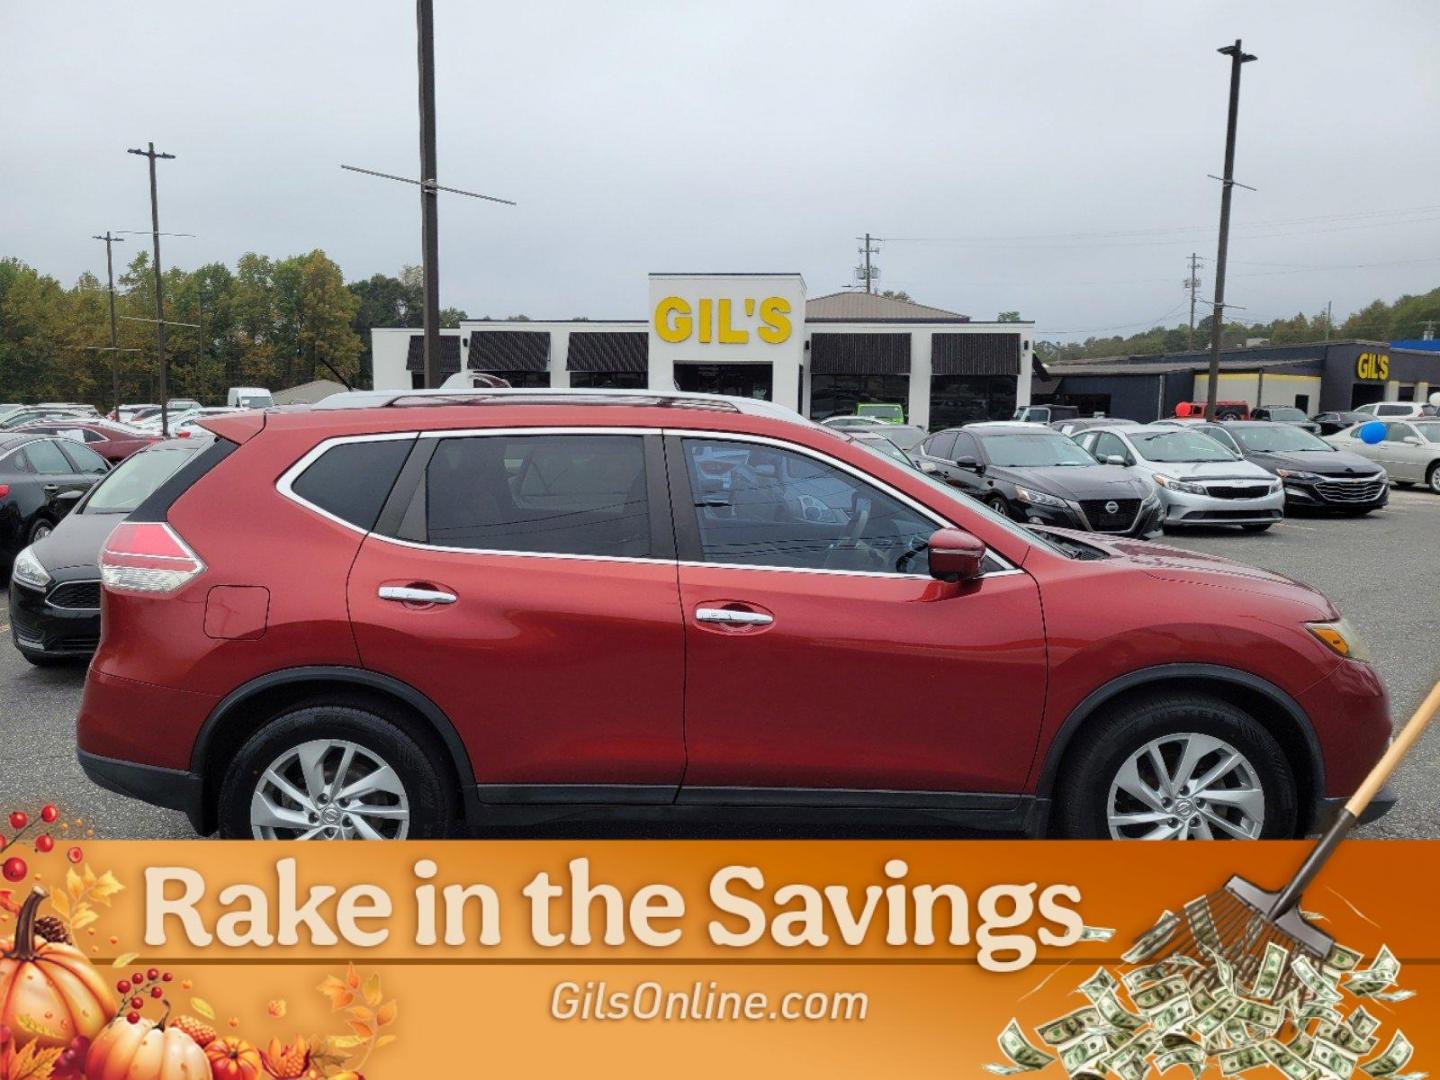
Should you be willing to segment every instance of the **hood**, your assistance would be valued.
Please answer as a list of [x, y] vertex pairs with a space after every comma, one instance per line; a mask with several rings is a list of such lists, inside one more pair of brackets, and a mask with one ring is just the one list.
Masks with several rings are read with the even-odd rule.
[[99, 514], [73, 513], [63, 518], [49, 536], [34, 545], [34, 554], [49, 572], [79, 566], [97, 567], [100, 550], [110, 533], [125, 517], [124, 513]]
[[1146, 460], [1143, 466], [1149, 470], [1179, 479], [1217, 480], [1221, 479], [1272, 480], [1272, 475], [1265, 469], [1248, 461], [1177, 462], [1154, 462]]
[[1302, 471], [1331, 476], [1370, 476], [1382, 471], [1377, 464], [1364, 457], [1348, 451], [1328, 452], [1248, 452], [1246, 459], [1272, 472], [1281, 468], [1294, 471]]
[[1042, 467], [1015, 467], [991, 466], [986, 473], [987, 477], [1001, 479], [1040, 491], [1076, 501], [1098, 499], [1144, 498], [1152, 491], [1149, 481], [1135, 470], [1118, 465], [1091, 465]]

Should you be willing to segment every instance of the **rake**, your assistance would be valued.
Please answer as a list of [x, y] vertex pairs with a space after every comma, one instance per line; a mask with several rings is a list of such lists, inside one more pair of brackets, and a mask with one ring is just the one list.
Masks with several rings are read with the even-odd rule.
[[1298, 990], [1302, 1000], [1312, 995], [1292, 966], [1295, 957], [1307, 956], [1318, 973], [1335, 943], [1333, 938], [1307, 921], [1298, 907], [1303, 893], [1356, 824], [1440, 708], [1440, 683], [1436, 684], [1318, 842], [1288, 884], [1278, 891], [1268, 891], [1237, 875], [1232, 877], [1221, 890], [1188, 903], [1180, 915], [1172, 915], [1141, 937], [1129, 955], [1150, 964], [1182, 956], [1200, 963], [1205, 971], [1195, 981], [1212, 988], [1220, 982], [1218, 958], [1230, 966], [1235, 984], [1254, 987], [1270, 943], [1287, 951], [1283, 969], [1273, 980], [1274, 989], [1264, 996], [1271, 1001], [1283, 1001], [1288, 994]]

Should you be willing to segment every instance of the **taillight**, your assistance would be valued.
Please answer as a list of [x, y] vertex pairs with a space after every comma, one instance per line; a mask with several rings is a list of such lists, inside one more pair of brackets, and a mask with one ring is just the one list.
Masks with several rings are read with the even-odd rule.
[[105, 587], [114, 591], [156, 595], [174, 592], [204, 571], [206, 565], [167, 523], [123, 522], [112, 531], [100, 555], [99, 563]]
[[7, 484], [0, 484], [0, 500], [8, 496], [10, 491], [10, 486]]

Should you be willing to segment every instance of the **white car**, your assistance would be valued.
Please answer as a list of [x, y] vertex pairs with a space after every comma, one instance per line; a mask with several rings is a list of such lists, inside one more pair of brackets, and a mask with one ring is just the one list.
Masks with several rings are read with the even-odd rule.
[[1281, 479], [1246, 460], [1203, 432], [1177, 427], [1138, 424], [1132, 427], [1089, 429], [1074, 436], [1074, 440], [1103, 463], [1124, 465], [1138, 470], [1154, 483], [1165, 509], [1163, 527], [1237, 525], [1248, 532], [1262, 532], [1283, 518], [1285, 497]]
[[248, 407], [207, 407], [197, 410], [193, 410], [183, 415], [178, 421], [171, 424], [171, 435], [181, 438], [199, 436], [208, 437], [209, 432], [200, 426], [200, 421], [216, 416], [251, 412]]
[[1382, 421], [1386, 429], [1384, 440], [1370, 444], [1359, 438], [1359, 431], [1369, 424], [1360, 424], [1327, 437], [1325, 441], [1338, 448], [1356, 453], [1382, 466], [1392, 482], [1402, 485], [1422, 483], [1440, 495], [1440, 418], [1418, 417], [1414, 419], [1386, 419]]
[[1377, 402], [1361, 406], [1351, 411], [1370, 415], [1379, 419], [1433, 417], [1437, 412], [1437, 405], [1420, 402]]

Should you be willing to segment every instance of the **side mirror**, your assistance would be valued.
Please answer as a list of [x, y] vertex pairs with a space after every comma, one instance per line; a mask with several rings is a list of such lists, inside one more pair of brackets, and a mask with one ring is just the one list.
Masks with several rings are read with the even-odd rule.
[[1415, 436], [1407, 436], [1402, 440], [1406, 445], [1417, 446], [1423, 445], [1422, 440]]
[[1123, 466], [1128, 466], [1132, 463], [1124, 456], [1111, 454], [1104, 458], [1104, 464]]
[[983, 471], [976, 458], [972, 456], [963, 456], [956, 459], [954, 463], [957, 467], [971, 471], [979, 472]]
[[943, 528], [932, 534], [928, 542], [928, 556], [929, 570], [932, 577], [948, 581], [963, 581], [972, 580], [980, 576], [986, 549], [982, 541], [968, 532], [954, 528]]

